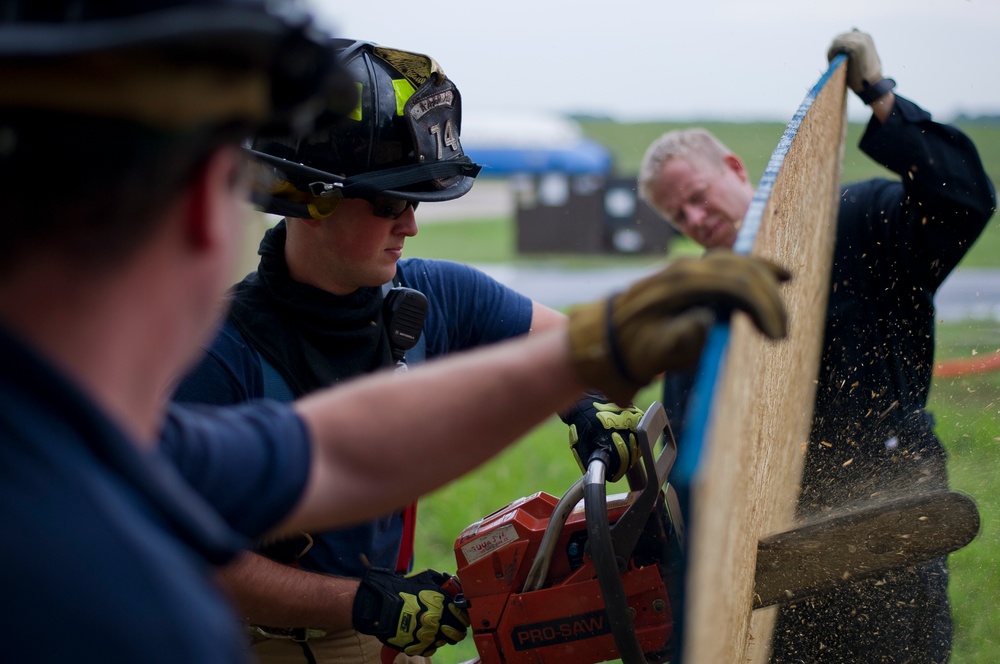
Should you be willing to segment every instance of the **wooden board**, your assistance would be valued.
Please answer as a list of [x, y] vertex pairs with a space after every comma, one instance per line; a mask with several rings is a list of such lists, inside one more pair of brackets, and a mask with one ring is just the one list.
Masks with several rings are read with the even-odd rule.
[[686, 663], [767, 661], [775, 610], [751, 611], [757, 541], [791, 524], [811, 417], [829, 281], [846, 122], [845, 66], [839, 58], [806, 98], [775, 150], [749, 211], [735, 249], [756, 226], [756, 240], [749, 239], [753, 254], [767, 257], [789, 268], [795, 276], [783, 291], [790, 318], [790, 337], [782, 342], [768, 342], [741, 316], [733, 317], [712, 397], [703, 450], [691, 486], [691, 537], [686, 586], [682, 661]]

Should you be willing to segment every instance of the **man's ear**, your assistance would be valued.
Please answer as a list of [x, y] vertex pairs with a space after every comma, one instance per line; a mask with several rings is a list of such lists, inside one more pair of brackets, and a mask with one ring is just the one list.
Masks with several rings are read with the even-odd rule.
[[230, 232], [231, 217], [246, 198], [243, 157], [236, 146], [225, 146], [211, 152], [191, 181], [186, 215], [185, 240], [194, 250], [208, 250], [216, 248], [226, 240], [226, 234]]
[[723, 162], [726, 168], [732, 172], [744, 183], [749, 182], [749, 176], [744, 163], [737, 155], [730, 153], [723, 158]]

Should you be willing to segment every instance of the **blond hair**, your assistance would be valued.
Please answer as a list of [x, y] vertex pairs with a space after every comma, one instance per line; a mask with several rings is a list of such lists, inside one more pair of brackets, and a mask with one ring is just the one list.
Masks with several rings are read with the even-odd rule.
[[640, 198], [665, 217], [670, 218], [663, 210], [658, 208], [652, 199], [652, 193], [656, 182], [663, 170], [664, 165], [671, 159], [678, 157], [691, 158], [698, 158], [711, 165], [718, 165], [721, 170], [724, 158], [732, 152], [711, 133], [701, 127], [670, 131], [663, 134], [648, 147], [641, 162], [638, 179], [638, 191]]

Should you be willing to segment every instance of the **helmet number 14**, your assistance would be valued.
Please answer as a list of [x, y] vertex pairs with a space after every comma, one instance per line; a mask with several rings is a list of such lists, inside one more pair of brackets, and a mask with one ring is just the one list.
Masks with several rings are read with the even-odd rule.
[[436, 158], [440, 160], [444, 155], [444, 147], [446, 146], [454, 152], [460, 149], [460, 145], [457, 133], [455, 130], [452, 120], [448, 119], [445, 123], [443, 133], [440, 124], [436, 124], [429, 127], [430, 133], [436, 137]]

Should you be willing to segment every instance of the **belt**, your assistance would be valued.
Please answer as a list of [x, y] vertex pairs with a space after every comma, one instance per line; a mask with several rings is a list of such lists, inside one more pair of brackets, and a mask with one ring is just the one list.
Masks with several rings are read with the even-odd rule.
[[290, 640], [298, 642], [304, 642], [308, 640], [327, 636], [328, 632], [324, 630], [305, 628], [278, 628], [255, 625], [247, 625], [250, 632], [257, 635], [272, 639]]

